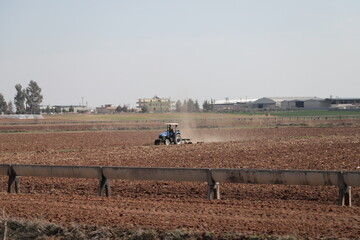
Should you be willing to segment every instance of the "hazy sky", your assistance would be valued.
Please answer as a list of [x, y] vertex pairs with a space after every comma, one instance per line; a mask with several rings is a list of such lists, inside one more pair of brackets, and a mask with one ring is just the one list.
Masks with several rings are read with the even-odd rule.
[[62, 0], [57, 1], [45, 0], [0, 0], [0, 91], [8, 101], [15, 97], [15, 84], [20, 83], [24, 88], [33, 79], [41, 86], [44, 97], [43, 104], [58, 105], [80, 104], [83, 98], [92, 107], [109, 103], [114, 105], [125, 104], [135, 105], [139, 97], [169, 97], [173, 100], [189, 98], [198, 99], [201, 104], [204, 99], [232, 99], [274, 96], [360, 97], [360, 0], [354, 0], [210, 0], [136, 0], [120, 1]]

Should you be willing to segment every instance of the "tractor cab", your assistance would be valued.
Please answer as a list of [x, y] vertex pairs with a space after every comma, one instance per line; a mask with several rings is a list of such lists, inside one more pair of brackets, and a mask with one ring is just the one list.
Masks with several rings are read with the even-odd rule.
[[168, 123], [166, 124], [167, 126], [167, 131], [162, 133], [161, 134], [161, 135], [172, 136], [178, 134], [180, 134], [180, 130], [177, 129], [178, 125], [177, 123]]

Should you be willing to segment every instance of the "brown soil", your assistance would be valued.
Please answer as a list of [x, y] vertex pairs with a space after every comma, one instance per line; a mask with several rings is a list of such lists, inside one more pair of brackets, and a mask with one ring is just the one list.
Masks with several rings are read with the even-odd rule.
[[[14, 217], [43, 219], [48, 221], [65, 224], [76, 223], [103, 226], [117, 226], [127, 228], [152, 228], [164, 230], [184, 229], [191, 231], [207, 231], [219, 233], [232, 232], [247, 234], [285, 235], [314, 238], [329, 237], [357, 239], [360, 234], [360, 192], [358, 188], [353, 188], [353, 208], [337, 206], [337, 188], [331, 187], [233, 184], [221, 184], [221, 200], [206, 200], [206, 183], [187, 183], [144, 181], [111, 181], [112, 198], [97, 198], [98, 179], [57, 179], [21, 177], [21, 194], [6, 194], [7, 177], [0, 177], [0, 205], [5, 208], [9, 216]], [[184, 132], [182, 137], [192, 137], [204, 143], [175, 146], [153, 146], [153, 142], [159, 131], [97, 131], [75, 132], [18, 133], [0, 133], [0, 163], [17, 164], [90, 165], [115, 166], [184, 167], [282, 169], [360, 170], [360, 127], [314, 128], [288, 128], [240, 129], [198, 129]]]
[[84, 119], [72, 120], [67, 119], [49, 118], [34, 120], [0, 119], [0, 132], [20, 132], [43, 131], [85, 131], [112, 130], [158, 130], [164, 128], [164, 123], [171, 121], [177, 121], [182, 128], [189, 128], [244, 128], [264, 126], [270, 127], [299, 126], [317, 127], [360, 126], [360, 118], [354, 116], [350, 116], [346, 119], [339, 119], [339, 117], [276, 117], [238, 117], [234, 116], [226, 118], [216, 118], [178, 119], [173, 120], [165, 119], [151, 119], [129, 120], [97, 120], [93, 121]]

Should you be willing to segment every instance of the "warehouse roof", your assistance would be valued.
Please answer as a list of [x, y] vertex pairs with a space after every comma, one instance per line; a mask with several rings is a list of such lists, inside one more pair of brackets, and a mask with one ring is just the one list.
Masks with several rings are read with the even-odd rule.
[[272, 104], [277, 102], [275, 101], [270, 98], [262, 97], [264, 98], [261, 98], [257, 100], [253, 103], [258, 104], [260, 103], [261, 104]]
[[316, 97], [267, 97], [269, 98], [275, 101], [275, 102], [290, 101], [299, 101], [316, 100], [324, 100], [323, 98], [319, 98], [315, 96]]
[[258, 99], [249, 99], [245, 98], [247, 99], [241, 99], [229, 100], [223, 99], [225, 100], [217, 100], [216, 99], [215, 104], [230, 104], [243, 103], [247, 103], [256, 101]]

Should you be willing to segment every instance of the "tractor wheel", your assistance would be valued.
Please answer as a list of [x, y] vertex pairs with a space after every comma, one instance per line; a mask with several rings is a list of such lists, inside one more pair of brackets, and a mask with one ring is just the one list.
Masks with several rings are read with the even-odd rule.
[[179, 133], [177, 136], [176, 134], [175, 140], [175, 144], [181, 144], [181, 136]]
[[164, 144], [166, 145], [170, 145], [171, 143], [169, 139], [165, 139]]
[[154, 143], [156, 145], [160, 145], [161, 140], [160, 139], [156, 139]]

